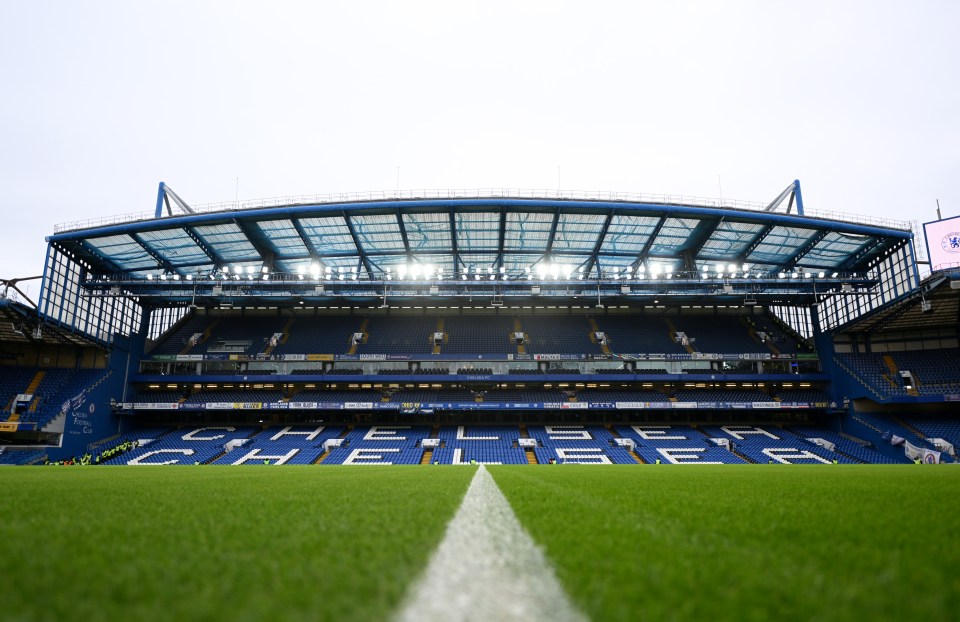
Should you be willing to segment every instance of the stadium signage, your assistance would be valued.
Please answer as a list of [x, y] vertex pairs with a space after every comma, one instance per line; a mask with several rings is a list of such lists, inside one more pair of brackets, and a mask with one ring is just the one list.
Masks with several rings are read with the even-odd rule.
[[399, 411], [409, 414], [419, 413], [424, 414], [438, 411], [493, 410], [584, 410], [697, 409], [709, 410], [732, 409], [738, 410], [761, 409], [795, 409], [826, 408], [828, 404], [824, 402], [811, 403], [803, 402], [556, 402], [549, 403], [519, 402], [496, 402], [418, 403], [414, 402], [398, 403], [363, 402], [271, 402], [267, 403], [251, 402], [245, 403], [212, 402], [208, 403], [127, 403], [120, 406], [128, 410], [261, 410], [378, 410]]
[[133, 410], [176, 410], [181, 405], [177, 403], [138, 403], [133, 403]]
[[778, 402], [752, 402], [752, 408], [757, 409], [779, 409], [782, 405]]
[[731, 360], [817, 360], [819, 355], [807, 353], [773, 355], [769, 353], [696, 353], [623, 353], [610, 355], [548, 354], [430, 354], [408, 355], [384, 354], [311, 354], [253, 355], [233, 354], [229, 355], [212, 353], [189, 355], [153, 355], [144, 359], [156, 362], [232, 361], [237, 362], [329, 362], [340, 361], [347, 362], [366, 361], [371, 362], [394, 361], [593, 361], [646, 361]]

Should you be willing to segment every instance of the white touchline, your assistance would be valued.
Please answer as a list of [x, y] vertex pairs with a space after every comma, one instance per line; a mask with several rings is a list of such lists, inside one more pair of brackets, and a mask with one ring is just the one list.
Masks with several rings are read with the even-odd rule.
[[447, 527], [444, 538], [433, 554], [423, 577], [414, 584], [396, 618], [398, 622], [420, 622], [424, 620], [463, 621], [538, 620], [563, 621], [583, 621], [587, 618], [575, 608], [559, 583], [547, 559], [520, 524], [503, 494], [482, 464], [473, 479], [458, 511]]

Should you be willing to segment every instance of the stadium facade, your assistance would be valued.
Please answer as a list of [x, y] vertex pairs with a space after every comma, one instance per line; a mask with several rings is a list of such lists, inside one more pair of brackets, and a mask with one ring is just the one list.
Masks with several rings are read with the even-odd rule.
[[0, 331], [6, 412], [0, 427], [8, 463], [37, 462], [125, 447], [110, 464], [292, 463], [625, 462], [905, 462], [913, 458], [950, 461], [960, 428], [948, 415], [960, 395], [957, 328], [960, 273], [949, 255], [922, 279], [915, 235], [912, 224], [805, 210], [798, 181], [765, 205], [682, 197], [544, 192], [462, 191], [301, 197], [194, 208], [161, 182], [154, 212], [59, 226], [49, 238], [38, 305], [8, 296], [0, 305], [8, 324]]

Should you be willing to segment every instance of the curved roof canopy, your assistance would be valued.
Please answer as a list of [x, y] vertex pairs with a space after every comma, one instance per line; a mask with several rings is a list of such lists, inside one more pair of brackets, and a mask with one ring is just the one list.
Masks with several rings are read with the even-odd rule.
[[598, 279], [640, 271], [667, 270], [692, 274], [735, 268], [758, 277], [786, 270], [841, 272], [865, 271], [878, 259], [913, 239], [909, 231], [777, 212], [653, 202], [519, 198], [475, 198], [384, 200], [296, 205], [196, 213], [171, 192], [183, 213], [161, 216], [149, 219], [58, 233], [46, 240], [84, 265], [90, 275], [134, 280], [176, 275], [180, 278], [208, 278], [216, 274], [325, 275], [347, 274], [349, 278], [379, 282], [406, 274], [452, 279], [472, 274], [495, 274], [504, 280], [528, 278], [539, 271], [569, 278]]

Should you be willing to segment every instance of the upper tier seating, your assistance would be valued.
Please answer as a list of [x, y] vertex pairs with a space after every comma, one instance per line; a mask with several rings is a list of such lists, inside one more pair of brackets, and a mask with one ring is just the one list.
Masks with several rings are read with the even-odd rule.
[[185, 354], [202, 354], [219, 351], [228, 351], [233, 354], [243, 354], [250, 355], [264, 352], [268, 347], [271, 336], [282, 331], [289, 318], [280, 316], [257, 316], [239, 317], [231, 316], [222, 318], [208, 326], [210, 333], [208, 338], [200, 341], [189, 349]]
[[739, 317], [722, 315], [681, 315], [671, 318], [678, 332], [684, 332], [691, 341], [694, 348], [697, 352], [713, 353], [770, 353], [769, 348], [750, 337], [748, 328], [744, 325]]
[[277, 344], [271, 352], [276, 355], [291, 354], [344, 354], [349, 351], [353, 334], [360, 331], [362, 318], [350, 316], [305, 316], [296, 318], [294, 322], [290, 325], [286, 339]]
[[766, 333], [769, 345], [776, 349], [777, 353], [792, 354], [799, 352], [808, 352], [811, 350], [806, 346], [799, 343], [795, 337], [786, 332], [774, 318], [767, 316], [750, 316], [750, 320], [753, 324], [755, 331]]
[[664, 316], [658, 315], [644, 315], [628, 316], [611, 315], [595, 317], [599, 330], [606, 333], [609, 339], [609, 347], [611, 351], [619, 353], [685, 353], [686, 351], [682, 344], [676, 343], [670, 338], [670, 330]]
[[581, 354], [600, 352], [600, 346], [590, 339], [591, 327], [586, 316], [564, 316], [539, 315], [521, 317], [523, 331], [528, 338], [525, 342], [526, 352], [531, 353]]
[[445, 316], [444, 330], [448, 335], [447, 340], [442, 347], [442, 352], [446, 354], [508, 354], [517, 352], [517, 347], [510, 337], [514, 330], [514, 319], [508, 316], [460, 315]]
[[152, 355], [174, 355], [179, 354], [187, 347], [189, 340], [194, 334], [204, 332], [208, 325], [213, 323], [214, 319], [206, 316], [196, 315], [192, 315], [187, 318], [176, 328], [172, 331], [162, 336], [154, 349], [148, 353]]
[[368, 340], [358, 348], [358, 352], [385, 354], [427, 354], [433, 351], [433, 335], [436, 330], [438, 319], [434, 316], [399, 316], [395, 317], [375, 317], [370, 320], [367, 328]]

